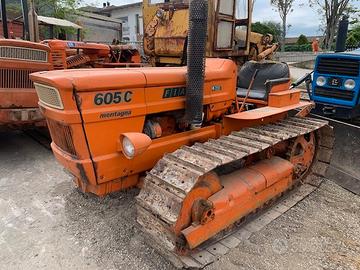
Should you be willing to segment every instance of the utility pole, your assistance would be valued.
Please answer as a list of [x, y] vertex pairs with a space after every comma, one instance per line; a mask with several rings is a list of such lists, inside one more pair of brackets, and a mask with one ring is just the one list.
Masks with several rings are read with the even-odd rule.
[[37, 15], [35, 8], [34, 0], [30, 0], [29, 4], [29, 11], [28, 15], [29, 25], [29, 31], [30, 41], [37, 42], [39, 42], [39, 31]]
[[9, 37], [7, 21], [6, 4], [6, 0], [0, 0], [1, 2], [0, 1], [1, 7], [1, 12], [2, 18], [3, 32], [4, 38], [8, 39]]
[[29, 13], [28, 4], [27, 0], [21, 0], [22, 8], [23, 19], [24, 25], [23, 35], [25, 40], [30, 40], [29, 25], [29, 19], [28, 17]]

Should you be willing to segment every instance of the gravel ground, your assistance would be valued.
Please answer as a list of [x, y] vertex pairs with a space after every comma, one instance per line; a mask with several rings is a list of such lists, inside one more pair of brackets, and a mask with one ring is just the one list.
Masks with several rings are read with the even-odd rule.
[[135, 223], [135, 209], [133, 197], [137, 194], [136, 190], [123, 193], [113, 194], [104, 199], [99, 199], [94, 196], [85, 196], [74, 189], [71, 179], [56, 162], [51, 152], [21, 133], [0, 134], [0, 269], [104, 269], [168, 269], [172, 269], [170, 264], [144, 243], [141, 233]]
[[[65, 173], [53, 158], [52, 153], [22, 133], [1, 133], [0, 141], [0, 269], [168, 269], [174, 268], [143, 241], [143, 237], [135, 221], [134, 197], [138, 191], [113, 194], [104, 199], [99, 199], [92, 196], [85, 196], [75, 190], [71, 182], [71, 177]], [[360, 269], [360, 198], [342, 189], [331, 182], [326, 181], [321, 188], [292, 209], [215, 263], [206, 269], [305, 269], [309, 270], [326, 269]]]

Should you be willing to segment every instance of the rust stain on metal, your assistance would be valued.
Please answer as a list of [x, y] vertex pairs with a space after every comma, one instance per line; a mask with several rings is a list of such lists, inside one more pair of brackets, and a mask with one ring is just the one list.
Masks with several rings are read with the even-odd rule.
[[80, 174], [80, 178], [79, 180], [86, 183], [87, 184], [89, 184], [89, 180], [86, 174], [85, 169], [84, 169], [82, 164], [81, 163], [77, 163], [76, 166], [78, 169]]

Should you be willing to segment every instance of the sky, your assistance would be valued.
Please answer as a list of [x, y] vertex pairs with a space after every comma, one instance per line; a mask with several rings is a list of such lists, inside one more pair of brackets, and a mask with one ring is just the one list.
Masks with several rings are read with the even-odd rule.
[[[286, 36], [291, 37], [297, 37], [301, 34], [304, 34], [308, 36], [321, 35], [322, 31], [320, 30], [321, 18], [317, 12], [316, 8], [310, 7], [308, 0], [295, 0], [293, 5], [294, 11], [288, 15], [288, 25], [291, 25]], [[271, 20], [281, 22], [280, 18], [278, 14], [270, 4], [270, 0], [255, 0], [255, 4], [253, 16], [253, 22], [260, 21], [267, 21]], [[122, 5], [142, 1], [136, 0], [83, 0], [83, 3], [88, 4], [95, 4], [99, 7], [101, 7], [103, 2], [109, 1], [112, 5]], [[360, 8], [360, 1], [355, 1], [356, 5]]]

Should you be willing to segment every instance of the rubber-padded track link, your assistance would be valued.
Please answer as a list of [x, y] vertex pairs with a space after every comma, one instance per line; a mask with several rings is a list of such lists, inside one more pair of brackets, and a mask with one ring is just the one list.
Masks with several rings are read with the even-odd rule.
[[[319, 176], [324, 176], [329, 163], [334, 142], [333, 132], [327, 121], [315, 119], [296, 117], [291, 117], [273, 124], [243, 129], [228, 136], [224, 136], [216, 140], [211, 140], [203, 144], [197, 143], [191, 147], [185, 146], [166, 156], [158, 162], [156, 166], [149, 172], [144, 181], [144, 186], [137, 198], [138, 221], [146, 234], [151, 239], [150, 243], [177, 267], [194, 268], [201, 268], [213, 262], [221, 254], [238, 245], [245, 236], [249, 237], [252, 232], [262, 224], [267, 224], [288, 209], [313, 191], [319, 184]], [[175, 224], [181, 208], [183, 199], [191, 190], [200, 176], [217, 168], [243, 159], [252, 154], [258, 153], [282, 141], [292, 139], [311, 132], [315, 132], [318, 146], [318, 150], [309, 176], [299, 191], [302, 195], [297, 194], [277, 210], [270, 210], [270, 214], [264, 217], [262, 223], [256, 220], [259, 224], [239, 229], [229, 236], [211, 239], [192, 252], [190, 256], [180, 256], [175, 253], [175, 237], [172, 233], [170, 228]]]

